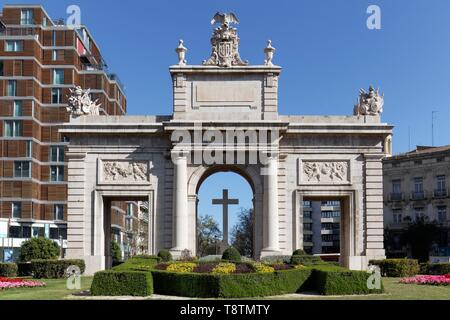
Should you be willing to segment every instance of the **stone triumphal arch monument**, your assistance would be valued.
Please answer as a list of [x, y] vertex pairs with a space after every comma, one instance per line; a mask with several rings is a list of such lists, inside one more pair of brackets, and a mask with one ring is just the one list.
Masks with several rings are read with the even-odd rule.
[[361, 90], [358, 103], [350, 116], [320, 116], [278, 115], [278, 79], [282, 70], [272, 62], [275, 50], [270, 41], [264, 50], [265, 59], [262, 65], [250, 65], [239, 56], [237, 30], [231, 24], [237, 20], [227, 14], [214, 20], [219, 25], [213, 30], [211, 56], [199, 65], [188, 65], [185, 60], [186, 50], [182, 40], [176, 50], [180, 62], [169, 68], [173, 86], [173, 113], [167, 116], [98, 116], [98, 106], [84, 97], [81, 91], [75, 89], [68, 109], [72, 114], [71, 121], [62, 128], [61, 133], [70, 139], [68, 158], [68, 258], [85, 258], [88, 274], [112, 265], [109, 249], [111, 200], [136, 200], [149, 201], [149, 253], [153, 254], [162, 249], [170, 249], [176, 257], [185, 248], [196, 254], [197, 191], [202, 182], [211, 174], [221, 171], [233, 171], [244, 177], [252, 187], [254, 199], [254, 248], [255, 258], [268, 255], [291, 254], [293, 250], [303, 248], [303, 200], [340, 199], [342, 214], [340, 238], [341, 247], [340, 254], [341, 263], [352, 269], [365, 269], [369, 259], [384, 258], [383, 234], [382, 159], [391, 149], [392, 127], [380, 121], [384, 98], [371, 87], [368, 92]]

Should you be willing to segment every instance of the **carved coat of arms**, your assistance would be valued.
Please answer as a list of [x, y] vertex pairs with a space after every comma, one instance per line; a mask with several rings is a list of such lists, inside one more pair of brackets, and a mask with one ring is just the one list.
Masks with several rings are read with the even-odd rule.
[[203, 65], [212, 65], [224, 67], [227, 67], [243, 65], [247, 65], [248, 61], [242, 61], [238, 52], [239, 38], [237, 34], [237, 29], [229, 26], [232, 23], [236, 24], [240, 22], [233, 13], [225, 13], [227, 14], [216, 13], [210, 24], [221, 23], [220, 27], [215, 29], [211, 38], [212, 52], [210, 58], [207, 60], [203, 61]]

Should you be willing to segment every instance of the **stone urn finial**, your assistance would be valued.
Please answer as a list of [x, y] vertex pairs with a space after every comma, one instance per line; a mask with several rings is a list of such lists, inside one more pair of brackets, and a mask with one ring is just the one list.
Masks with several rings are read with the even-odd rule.
[[272, 45], [272, 41], [268, 39], [267, 46], [264, 50], [265, 55], [266, 57], [264, 63], [267, 66], [273, 66], [272, 60], [274, 55], [274, 53], [276, 50]]
[[180, 66], [185, 66], [186, 64], [186, 58], [185, 60], [187, 50], [188, 50], [183, 44], [183, 40], [180, 39], [179, 42], [179, 44], [175, 51], [177, 52], [179, 61], [178, 64]]

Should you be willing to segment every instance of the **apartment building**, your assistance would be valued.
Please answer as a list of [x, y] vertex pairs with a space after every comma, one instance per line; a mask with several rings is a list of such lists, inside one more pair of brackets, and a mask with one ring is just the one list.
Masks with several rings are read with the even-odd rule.
[[311, 254], [324, 255], [333, 254], [335, 255], [340, 253], [340, 231], [341, 209], [341, 205], [340, 201], [303, 201], [303, 247], [305, 252]]
[[405, 257], [407, 250], [400, 241], [402, 232], [412, 222], [422, 219], [429, 221], [435, 221], [446, 229], [449, 234], [442, 237], [443, 242], [437, 243], [431, 254], [441, 256], [450, 256], [450, 221], [449, 215], [450, 205], [450, 146], [434, 147], [418, 146], [415, 150], [387, 158], [383, 162], [384, 200], [384, 224], [390, 231], [393, 237], [393, 242], [386, 246], [387, 254], [391, 256]]
[[[97, 45], [89, 30], [84, 26], [75, 29], [67, 26], [61, 21], [52, 20], [41, 5], [5, 5], [0, 15], [0, 244], [1, 250], [0, 261], [14, 255], [23, 240], [35, 236], [43, 236], [59, 241], [64, 248], [66, 245], [67, 221], [67, 165], [65, 161], [65, 152], [68, 141], [58, 133], [59, 126], [70, 119], [66, 109], [69, 90], [75, 86], [80, 86], [84, 89], [90, 88], [93, 101], [98, 99], [102, 114], [121, 115], [126, 113], [126, 98], [123, 87], [115, 74], [110, 73]], [[128, 209], [126, 203], [113, 203], [113, 209], [117, 211], [117, 225], [124, 220], [120, 215]]]

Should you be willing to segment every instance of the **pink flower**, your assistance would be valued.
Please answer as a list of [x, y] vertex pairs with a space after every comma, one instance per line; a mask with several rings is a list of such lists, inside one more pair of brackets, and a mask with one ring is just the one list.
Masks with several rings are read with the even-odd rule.
[[45, 286], [44, 282], [28, 280], [16, 278], [0, 278], [0, 290], [3, 289], [13, 288], [28, 287], [38, 287]]
[[402, 278], [399, 283], [408, 284], [431, 285], [450, 285], [450, 276], [446, 275], [419, 275], [414, 277]]

